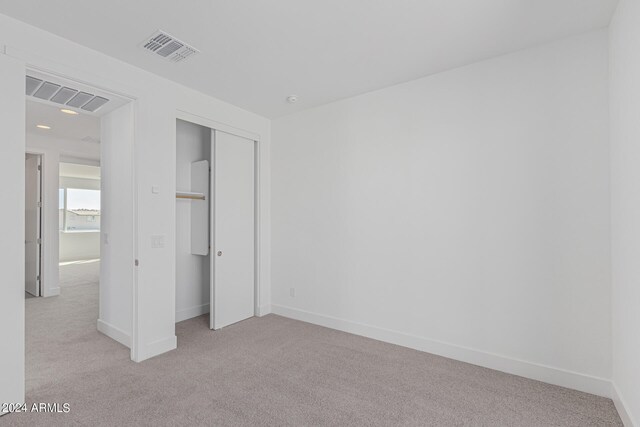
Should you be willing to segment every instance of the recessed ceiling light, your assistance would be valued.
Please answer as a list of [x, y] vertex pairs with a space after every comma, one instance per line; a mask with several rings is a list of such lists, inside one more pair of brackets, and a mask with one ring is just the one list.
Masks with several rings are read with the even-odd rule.
[[39, 124], [35, 126], [38, 128], [43, 129], [44, 129], [48, 130], [52, 128], [51, 127], [46, 125]]
[[68, 109], [61, 109], [60, 111], [66, 114], [73, 115], [78, 115], [79, 113], [75, 111]]

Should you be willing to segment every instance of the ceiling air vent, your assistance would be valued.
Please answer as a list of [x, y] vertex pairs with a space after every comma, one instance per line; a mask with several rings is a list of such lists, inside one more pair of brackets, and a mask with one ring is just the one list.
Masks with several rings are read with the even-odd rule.
[[72, 88], [46, 81], [26, 75], [26, 95], [57, 104], [66, 106], [91, 112], [95, 112], [109, 101], [109, 99]]
[[179, 62], [199, 52], [197, 49], [181, 41], [165, 32], [159, 30], [142, 43], [141, 47], [164, 58], [165, 59], [172, 62]]
[[100, 143], [100, 140], [96, 138], [90, 136], [86, 136], [81, 139], [81, 140], [85, 142], [94, 143]]

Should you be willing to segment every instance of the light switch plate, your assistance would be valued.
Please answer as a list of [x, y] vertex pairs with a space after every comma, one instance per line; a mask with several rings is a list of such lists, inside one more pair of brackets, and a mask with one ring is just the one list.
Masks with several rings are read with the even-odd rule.
[[155, 249], [160, 248], [164, 248], [164, 236], [162, 235], [155, 235], [151, 236], [151, 247]]

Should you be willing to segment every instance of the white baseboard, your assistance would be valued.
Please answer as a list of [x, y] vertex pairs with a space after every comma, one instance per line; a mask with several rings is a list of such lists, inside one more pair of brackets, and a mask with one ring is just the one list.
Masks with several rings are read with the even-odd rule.
[[272, 311], [270, 303], [259, 307], [258, 310], [257, 316], [260, 317], [264, 316], [271, 313]]
[[43, 290], [43, 297], [47, 297], [56, 296], [60, 295], [60, 287], [50, 288], [46, 288], [46, 286]]
[[138, 353], [138, 357], [133, 361], [140, 362], [169, 351], [173, 350], [177, 348], [177, 338], [174, 334], [174, 336], [169, 337], [152, 342], [142, 346]]
[[209, 313], [209, 303], [205, 303], [207, 304], [200, 305], [177, 311], [176, 310], [175, 321], [176, 323], [193, 318], [204, 314]]
[[615, 383], [612, 382], [612, 399], [623, 423], [625, 427], [639, 427], [640, 425], [635, 422], [627, 406], [625, 401], [619, 391]]
[[126, 347], [131, 348], [131, 336], [124, 331], [110, 324], [98, 319], [97, 323], [97, 327], [98, 331], [120, 343]]
[[593, 376], [500, 355], [452, 344], [359, 323], [288, 307], [272, 304], [271, 308], [273, 313], [279, 315], [370, 338], [430, 353], [472, 364], [520, 376], [589, 393], [605, 397], [611, 397], [611, 384], [610, 380]]

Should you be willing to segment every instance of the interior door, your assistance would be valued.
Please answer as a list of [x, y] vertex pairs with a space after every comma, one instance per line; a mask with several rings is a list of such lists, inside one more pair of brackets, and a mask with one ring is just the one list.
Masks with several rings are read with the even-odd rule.
[[40, 268], [41, 218], [40, 175], [40, 157], [36, 155], [27, 154], [25, 162], [25, 291], [34, 296], [40, 296]]
[[254, 141], [219, 131], [213, 130], [212, 134], [213, 148], [213, 168], [211, 176], [213, 193], [211, 210], [213, 251], [211, 255], [212, 271], [211, 306], [214, 314], [210, 316], [210, 327], [215, 330], [248, 318], [254, 316], [254, 268], [255, 264], [254, 249], [255, 244], [254, 223]]

